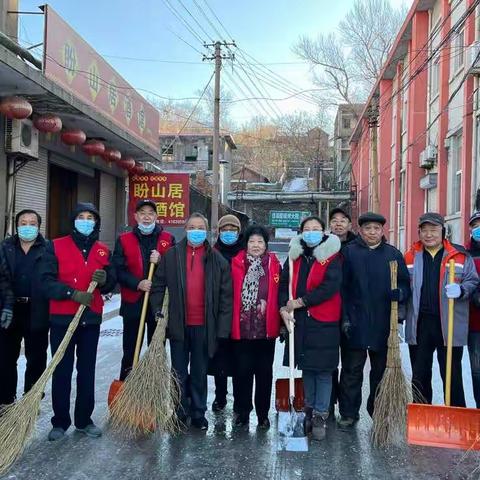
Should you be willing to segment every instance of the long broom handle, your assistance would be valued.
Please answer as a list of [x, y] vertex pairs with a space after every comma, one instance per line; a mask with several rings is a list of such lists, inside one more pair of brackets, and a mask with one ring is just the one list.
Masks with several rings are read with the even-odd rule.
[[[448, 323], [447, 346], [446, 371], [445, 405], [450, 407], [451, 401], [451, 386], [452, 364], [453, 340], [454, 318], [454, 299], [449, 297], [448, 302]], [[455, 282], [455, 262], [452, 258], [449, 262], [449, 282], [450, 284]]]
[[[294, 353], [294, 321], [292, 321], [290, 326], [289, 333], [289, 394], [291, 405], [293, 405], [293, 401], [295, 397], [294, 364], [295, 360]], [[292, 283], [293, 279], [293, 260], [289, 258], [289, 299], [293, 301], [293, 287]], [[292, 316], [293, 318], [293, 311]]]
[[[133, 368], [137, 366], [139, 359], [141, 347], [143, 340], [145, 322], [148, 305], [150, 293], [149, 291], [145, 292], [143, 301], [141, 314], [139, 327], [137, 337], [135, 351], [133, 361]], [[148, 275], [147, 279], [152, 282], [155, 265], [154, 263], [150, 263]]]

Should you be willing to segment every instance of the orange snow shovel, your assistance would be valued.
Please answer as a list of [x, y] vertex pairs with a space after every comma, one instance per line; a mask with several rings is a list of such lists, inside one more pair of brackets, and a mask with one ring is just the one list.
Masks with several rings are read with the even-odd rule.
[[[142, 307], [139, 327], [137, 336], [136, 345], [133, 361], [133, 368], [135, 368], [139, 361], [141, 347], [143, 342], [144, 331], [146, 315], [148, 307], [150, 292], [145, 292]], [[121, 380], [114, 380], [111, 385], [108, 394], [108, 406], [110, 407], [115, 398], [122, 387], [124, 382]], [[152, 282], [155, 265], [154, 263], [150, 263], [148, 275], [147, 279]]]
[[[453, 343], [454, 319], [454, 299], [448, 299], [448, 324], [445, 395], [445, 406], [412, 403], [408, 405], [407, 434], [407, 440], [409, 444], [447, 448], [453, 448], [467, 450], [480, 450], [480, 409], [454, 407], [450, 407], [451, 399], [452, 351]], [[453, 283], [455, 279], [455, 260], [449, 260], [449, 283]]]

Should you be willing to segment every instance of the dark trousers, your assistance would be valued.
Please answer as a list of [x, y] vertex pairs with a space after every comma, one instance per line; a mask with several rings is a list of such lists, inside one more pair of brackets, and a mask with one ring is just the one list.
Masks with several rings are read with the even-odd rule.
[[329, 411], [333, 412], [338, 399], [339, 391], [339, 369], [337, 368], [336, 367], [332, 374], [332, 389], [331, 393]]
[[24, 383], [24, 393], [28, 392], [36, 382], [46, 368], [48, 341], [48, 329], [32, 331], [31, 327], [30, 310], [30, 304], [16, 304], [14, 308], [14, 319], [12, 325], [7, 329], [0, 329], [0, 405], [12, 404], [16, 398], [18, 377], [17, 370], [17, 362], [20, 355], [22, 338], [24, 343], [26, 362], [26, 367]]
[[[441, 327], [440, 318], [436, 316], [423, 316], [421, 315], [418, 320], [417, 333], [417, 345], [410, 345], [409, 350], [412, 369], [412, 376], [413, 396], [415, 401], [419, 403], [426, 403], [431, 404], [433, 395], [432, 386], [432, 375], [433, 355], [436, 350], [441, 377], [443, 382], [443, 389], [445, 394], [446, 352]], [[451, 404], [451, 406], [466, 407], [463, 387], [462, 370], [462, 365], [463, 347], [453, 347], [452, 352]]]
[[260, 421], [268, 417], [268, 413], [270, 408], [273, 376], [273, 364], [275, 349], [275, 340], [269, 339], [262, 340], [241, 340], [233, 342], [234, 370], [233, 380], [236, 412], [242, 415], [248, 415], [253, 409], [252, 401], [253, 387], [254, 378], [255, 380], [255, 394], [254, 398], [256, 414]]
[[[123, 355], [121, 363], [120, 380], [125, 380], [125, 379], [132, 368], [139, 326], [140, 324], [140, 315], [123, 315]], [[147, 344], [149, 345], [153, 336], [156, 326], [156, 322], [153, 315], [150, 311], [148, 311], [145, 324], [146, 324], [145, 328], [147, 333]]]
[[226, 397], [228, 393], [228, 377], [225, 375], [216, 375], [214, 376], [215, 382], [215, 395], [216, 399], [222, 401], [226, 401]]
[[473, 391], [477, 409], [480, 408], [480, 332], [474, 331], [470, 331], [468, 341], [468, 348], [470, 360], [472, 380]]
[[[51, 420], [53, 427], [59, 427], [65, 430], [71, 425], [70, 406], [71, 385], [74, 362], [76, 353], [77, 386], [74, 416], [74, 423], [77, 428], [84, 428], [93, 422], [91, 418], [95, 402], [95, 370], [97, 351], [100, 329], [100, 325], [80, 325], [75, 332], [67, 348], [64, 356], [53, 373], [52, 382], [52, 403], [54, 414]], [[67, 326], [59, 325], [51, 325], [50, 339], [52, 355], [56, 352], [67, 330]]]
[[374, 404], [377, 387], [381, 380], [386, 367], [387, 350], [375, 351], [363, 349], [351, 349], [343, 346], [341, 353], [342, 366], [341, 370], [339, 390], [339, 410], [342, 417], [359, 419], [359, 411], [362, 401], [362, 394], [363, 372], [368, 353], [371, 367], [369, 377], [369, 394], [367, 402], [367, 411], [372, 417], [374, 409]]
[[184, 336], [184, 341], [170, 340], [170, 346], [172, 367], [177, 377], [181, 391], [181, 404], [178, 414], [181, 419], [191, 416], [192, 420], [204, 417], [207, 406], [207, 397], [208, 389], [207, 385], [208, 357], [206, 328], [203, 326], [186, 326]]

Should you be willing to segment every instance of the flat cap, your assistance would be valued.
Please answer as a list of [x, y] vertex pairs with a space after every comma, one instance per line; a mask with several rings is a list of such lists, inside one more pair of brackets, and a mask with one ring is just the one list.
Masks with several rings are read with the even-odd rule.
[[135, 212], [136, 212], [145, 206], [151, 206], [155, 212], [156, 210], [156, 204], [153, 200], [147, 199], [142, 199], [138, 201], [135, 208]]
[[236, 216], [231, 214], [228, 214], [221, 217], [218, 222], [218, 229], [220, 229], [228, 225], [230, 225], [236, 227], [240, 230], [241, 230], [241, 225], [240, 221]]
[[358, 223], [360, 227], [364, 224], [369, 223], [378, 223], [382, 225], [383, 226], [386, 222], [386, 221], [385, 217], [380, 214], [372, 212], [367, 212], [359, 216]]
[[419, 227], [426, 223], [432, 224], [433, 225], [444, 226], [445, 221], [443, 216], [437, 213], [433, 212], [427, 212], [420, 216], [418, 224]]

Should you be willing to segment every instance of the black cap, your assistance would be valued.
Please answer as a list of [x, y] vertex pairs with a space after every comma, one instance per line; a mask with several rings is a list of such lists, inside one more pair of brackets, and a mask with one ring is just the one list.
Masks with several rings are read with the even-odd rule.
[[418, 224], [420, 228], [423, 224], [428, 223], [433, 225], [444, 226], [445, 221], [443, 216], [437, 213], [433, 212], [427, 212], [420, 216]]
[[136, 212], [145, 206], [151, 206], [155, 212], [156, 210], [156, 204], [153, 200], [147, 199], [142, 199], [138, 201], [135, 208], [135, 212]]
[[470, 225], [475, 221], [479, 219], [480, 219], [480, 211], [475, 211], [471, 216], [469, 220], [469, 225]]
[[360, 227], [364, 224], [369, 223], [378, 223], [382, 225], [382, 226], [386, 223], [386, 219], [380, 214], [372, 212], [367, 212], [359, 216], [358, 223]]
[[349, 213], [347, 211], [340, 207], [335, 207], [337, 208], [332, 209], [329, 214], [329, 221], [330, 223], [332, 219], [335, 214], [339, 213], [343, 215], [351, 222], [351, 217]]

